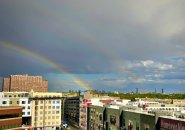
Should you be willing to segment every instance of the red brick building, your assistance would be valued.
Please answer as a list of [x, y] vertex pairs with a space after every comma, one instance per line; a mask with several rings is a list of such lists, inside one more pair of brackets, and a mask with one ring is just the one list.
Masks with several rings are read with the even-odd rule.
[[28, 76], [27, 74], [25, 75], [11, 75], [10, 77], [6, 78], [3, 79], [3, 84], [2, 88], [4, 92], [17, 92], [15, 91], [19, 92], [21, 91], [26, 92], [30, 92], [32, 90], [35, 92], [48, 92], [48, 81], [43, 79], [42, 76]]

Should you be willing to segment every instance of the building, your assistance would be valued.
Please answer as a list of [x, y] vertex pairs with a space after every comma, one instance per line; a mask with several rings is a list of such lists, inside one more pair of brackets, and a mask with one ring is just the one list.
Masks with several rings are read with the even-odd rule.
[[29, 99], [29, 93], [25, 92], [0, 92], [0, 106], [6, 107], [4, 106], [11, 107], [15, 106], [18, 107], [18, 106], [22, 107], [22, 123], [25, 125], [31, 125], [31, 118], [32, 110], [31, 112], [32, 103]]
[[33, 90], [33, 91], [38, 92], [47, 92], [48, 90], [48, 81], [43, 79], [42, 76], [28, 76], [27, 74], [25, 75], [11, 75], [10, 77], [4, 78], [3, 79], [2, 91], [7, 92], [29, 92]]
[[9, 129], [14, 130], [21, 130], [22, 124], [22, 107], [0, 107], [0, 130], [9, 130], [7, 129], [11, 130]]
[[68, 97], [64, 99], [64, 118], [63, 116], [64, 121], [65, 121], [70, 125], [77, 127], [79, 127], [79, 119], [80, 103], [80, 97], [78, 96], [76, 97]]
[[97, 106], [92, 106], [90, 107], [89, 108], [89, 116], [88, 114], [89, 118], [89, 125], [87, 125], [88, 128], [92, 130], [101, 130], [105, 128], [104, 122], [106, 118], [106, 117], [103, 116], [106, 115], [105, 112], [106, 111], [105, 107]]
[[159, 118], [157, 126], [157, 130], [185, 130], [185, 119], [179, 119], [171, 117], [171, 118], [167, 116], [163, 116], [159, 117]]
[[49, 130], [56, 129], [61, 127], [61, 116], [63, 116], [61, 112], [61, 107], [62, 93], [57, 93], [39, 92], [1, 92], [0, 95], [0, 106], [8, 107], [9, 106], [18, 106], [22, 107], [22, 115], [22, 125], [26, 128], [42, 129]]
[[46, 130], [55, 130], [60, 128], [61, 126], [61, 115], [62, 117], [61, 109], [61, 105], [62, 93], [46, 93], [36, 92], [32, 92], [30, 96], [30, 100], [32, 101], [32, 113], [31, 124], [32, 128], [39, 130], [43, 129]]

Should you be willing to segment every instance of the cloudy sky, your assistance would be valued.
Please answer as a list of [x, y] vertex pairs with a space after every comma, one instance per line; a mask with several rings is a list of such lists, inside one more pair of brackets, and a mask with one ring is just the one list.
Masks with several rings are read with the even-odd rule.
[[[79, 1], [59, 0], [52, 1], [48, 0], [18, 0], [14, 1], [6, 0], [4, 1], [0, 0], [0, 7], [0, 78], [12, 74], [22, 74], [27, 73], [30, 75], [43, 75], [49, 82], [49, 91], [65, 91], [71, 89], [84, 89], [73, 82], [65, 73], [58, 69], [53, 64], [63, 68], [65, 71], [82, 80], [94, 89], [102, 90], [127, 91], [134, 91], [137, 87], [141, 92], [154, 91], [156, 87], [159, 92], [163, 87], [166, 92], [185, 92], [185, 7], [185, 1], [181, 0], [164, 0], [160, 1], [152, 0], [151, 1], [145, 0], [129, 1], [131, 0], [111, 1], [101, 1], [97, 0], [89, 1], [77, 0]], [[50, 65], [47, 61], [53, 62]], [[49, 60], [43, 60], [44, 58]]]

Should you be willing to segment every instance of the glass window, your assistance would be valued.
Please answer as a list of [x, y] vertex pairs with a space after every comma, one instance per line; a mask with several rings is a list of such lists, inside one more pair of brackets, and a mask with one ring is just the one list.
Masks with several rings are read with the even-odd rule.
[[60, 109], [60, 106], [56, 106], [56, 109]]
[[25, 104], [27, 102], [23, 101], [22, 100], [22, 104]]
[[7, 102], [5, 101], [3, 101], [2, 104], [7, 104]]
[[40, 109], [43, 109], [43, 106], [40, 106]]
[[60, 112], [61, 111], [56, 111], [56, 114], [59, 114]]

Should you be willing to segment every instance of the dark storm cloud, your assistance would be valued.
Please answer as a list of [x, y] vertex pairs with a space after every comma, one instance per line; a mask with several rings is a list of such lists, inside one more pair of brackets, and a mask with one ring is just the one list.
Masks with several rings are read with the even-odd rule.
[[[167, 79], [170, 74], [172, 78], [182, 77], [180, 73], [184, 70], [185, 65], [176, 60], [168, 60], [172, 57], [185, 57], [185, 19], [184, 15], [185, 9], [185, 1], [166, 0], [160, 1], [149, 1], [145, 0], [133, 1], [128, 0], [120, 1], [100, 1], [96, 0], [92, 1], [70, 1], [66, 0], [62, 1], [36, 0], [21, 0], [13, 1], [7, 0], [5, 1], [0, 1], [0, 41], [7, 41], [13, 44], [18, 45], [30, 50], [34, 53], [38, 53], [48, 58], [55, 63], [61, 66], [72, 73], [122, 73], [127, 75], [127, 78], [115, 79], [114, 82], [119, 84], [122, 81], [128, 80], [129, 83], [135, 80], [139, 83], [164, 77]], [[12, 73], [26, 73], [35, 74], [58, 73], [56, 70], [42, 61], [21, 53], [10, 48], [5, 48], [0, 45], [0, 58], [2, 62], [0, 65], [0, 75], [8, 75]], [[147, 61], [153, 61], [153, 63], [145, 64]], [[104, 84], [108, 83], [103, 81]]]

